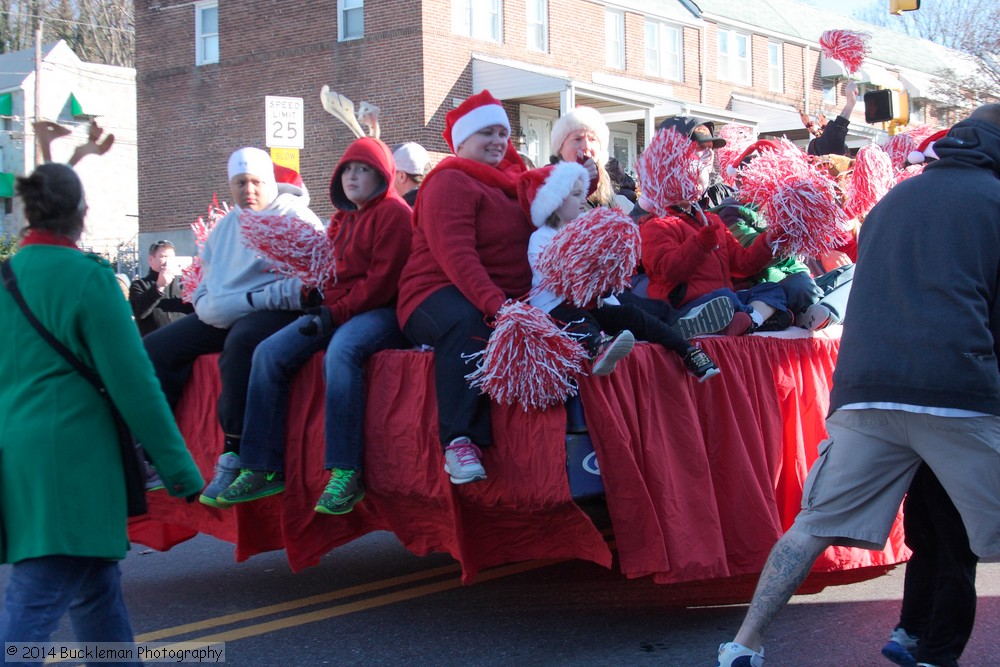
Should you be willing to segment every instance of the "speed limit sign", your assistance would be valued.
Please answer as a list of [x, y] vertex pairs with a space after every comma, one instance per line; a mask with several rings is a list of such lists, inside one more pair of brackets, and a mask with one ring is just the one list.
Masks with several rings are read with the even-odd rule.
[[266, 147], [304, 149], [304, 103], [302, 98], [294, 97], [265, 96]]

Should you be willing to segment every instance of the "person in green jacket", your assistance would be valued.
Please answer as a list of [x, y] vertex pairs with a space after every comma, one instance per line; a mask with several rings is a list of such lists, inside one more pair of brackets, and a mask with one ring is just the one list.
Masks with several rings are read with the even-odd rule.
[[[133, 634], [121, 593], [118, 563], [128, 550], [125, 482], [118, 434], [108, 401], [38, 334], [20, 310], [8, 289], [0, 289], [0, 470], [0, 563], [12, 564], [0, 619], [0, 642], [46, 642], [67, 610], [78, 642], [133, 642]], [[18, 251], [9, 261], [28, 310], [81, 361], [97, 371], [117, 409], [155, 463], [169, 493], [193, 498], [204, 482], [181, 437], [108, 262], [77, 249], [87, 208], [81, 183], [74, 171], [65, 165], [45, 163], [15, 184], [28, 220]]]

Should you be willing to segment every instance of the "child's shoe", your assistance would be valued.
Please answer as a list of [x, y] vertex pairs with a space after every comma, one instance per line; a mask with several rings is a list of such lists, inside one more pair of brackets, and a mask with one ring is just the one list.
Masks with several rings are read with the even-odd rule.
[[361, 481], [360, 470], [333, 468], [328, 483], [313, 510], [318, 513], [333, 515], [342, 515], [351, 512], [354, 506], [366, 496]]
[[445, 458], [444, 470], [448, 473], [452, 483], [458, 485], [486, 479], [486, 472], [480, 461], [481, 455], [481, 450], [466, 437], [460, 437], [452, 441], [444, 450]]
[[613, 338], [605, 337], [600, 344], [597, 354], [593, 357], [592, 376], [604, 376], [613, 372], [618, 362], [630, 353], [634, 346], [635, 340], [633, 334], [627, 330], [623, 330]]
[[217, 501], [218, 495], [228, 488], [236, 479], [240, 472], [241, 463], [238, 455], [232, 452], [223, 452], [214, 468], [214, 475], [212, 479], [199, 496], [199, 501], [203, 504], [213, 507], [219, 508]]
[[757, 652], [735, 642], [729, 642], [720, 645], [716, 667], [763, 667], [764, 663], [763, 647]]
[[749, 314], [742, 311], [738, 311], [734, 313], [731, 321], [727, 327], [720, 332], [724, 335], [731, 336], [737, 336], [751, 333], [753, 329], [753, 321]]
[[811, 331], [821, 330], [832, 324], [837, 324], [839, 320], [828, 307], [819, 303], [810, 305], [803, 313], [796, 317], [796, 324], [801, 327]]
[[902, 627], [897, 627], [892, 632], [888, 642], [882, 647], [881, 652], [884, 657], [902, 667], [916, 667], [917, 663], [913, 655], [917, 649], [918, 637], [911, 635]]
[[695, 336], [720, 332], [733, 320], [734, 308], [731, 298], [720, 296], [694, 307], [676, 321], [675, 326], [680, 334], [688, 340]]
[[699, 383], [721, 373], [721, 371], [711, 358], [700, 348], [691, 346], [683, 357], [683, 362], [688, 372], [693, 376], [698, 379]]
[[216, 500], [217, 506], [225, 508], [235, 504], [249, 502], [280, 493], [285, 491], [284, 474], [280, 472], [259, 471], [244, 469], [230, 486], [217, 495]]
[[793, 316], [788, 310], [776, 310], [772, 315], [765, 320], [758, 326], [754, 328], [754, 332], [778, 331], [786, 329], [792, 325], [793, 321]]

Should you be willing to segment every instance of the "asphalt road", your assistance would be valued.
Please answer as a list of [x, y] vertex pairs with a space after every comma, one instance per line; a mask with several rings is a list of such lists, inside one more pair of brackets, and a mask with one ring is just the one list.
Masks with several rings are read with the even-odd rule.
[[[744, 605], [694, 606], [684, 603], [690, 589], [657, 585], [648, 580], [626, 580], [616, 573], [581, 561], [515, 564], [482, 573], [473, 586], [461, 586], [457, 564], [444, 554], [418, 558], [405, 551], [390, 533], [376, 533], [334, 551], [317, 566], [297, 574], [290, 573], [282, 551], [259, 555], [242, 564], [234, 563], [232, 546], [203, 535], [162, 554], [136, 544], [122, 565], [124, 587], [138, 641], [225, 641], [227, 664], [241, 666], [383, 665], [540, 665], [591, 666], [624, 665], [713, 666], [718, 643], [731, 637], [743, 616]], [[822, 593], [796, 597], [771, 628], [766, 648], [768, 667], [892, 666], [877, 653], [896, 620], [903, 579], [903, 567], [863, 583], [826, 588]], [[979, 574], [980, 604], [976, 632], [963, 660], [963, 666], [995, 665], [1000, 565], [983, 564]], [[55, 640], [72, 640], [65, 621]], [[10, 568], [0, 568], [0, 586], [4, 586]]]

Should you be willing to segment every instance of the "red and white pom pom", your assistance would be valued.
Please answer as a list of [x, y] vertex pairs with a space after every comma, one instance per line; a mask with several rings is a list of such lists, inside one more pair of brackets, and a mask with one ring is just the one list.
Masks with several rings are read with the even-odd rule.
[[818, 167], [809, 161], [805, 153], [785, 138], [777, 141], [781, 149], [763, 151], [755, 158], [740, 169], [741, 179], [739, 189], [740, 199], [747, 203], [754, 204], [761, 210], [784, 183], [794, 179], [808, 179], [819, 173]]
[[912, 165], [900, 170], [895, 173], [895, 184], [899, 184], [903, 181], [913, 177], [922, 173], [924, 169], [924, 164], [915, 164], [917, 165]]
[[821, 49], [826, 56], [843, 64], [847, 74], [853, 74], [859, 70], [869, 52], [869, 45], [870, 33], [844, 30], [827, 30], [821, 36], [819, 42]]
[[336, 281], [334, 248], [326, 234], [312, 225], [294, 216], [257, 212], [245, 209], [240, 212], [241, 232], [248, 245], [273, 265], [274, 269], [280, 273], [299, 278], [306, 287], [313, 287], [323, 290]]
[[519, 404], [525, 412], [544, 409], [577, 393], [575, 379], [583, 373], [584, 362], [588, 357], [584, 347], [569, 334], [559, 328], [548, 314], [537, 308], [518, 301], [508, 301], [498, 312], [495, 328], [483, 352], [467, 356], [468, 360], [478, 358], [476, 370], [465, 377], [471, 386], [477, 388], [501, 405]]
[[[218, 203], [217, 194], [213, 193], [212, 201], [207, 210], [207, 218], [198, 217], [191, 227], [195, 237], [196, 247], [199, 255], [211, 231], [215, 226], [230, 210], [226, 202]], [[190, 265], [182, 270], [180, 278], [181, 290], [181, 300], [191, 304], [193, 295], [201, 280], [202, 276], [200, 256], [196, 256]]]
[[847, 195], [846, 212], [849, 216], [863, 219], [896, 182], [892, 163], [889, 156], [877, 145], [869, 145], [860, 149], [856, 156]]
[[837, 202], [831, 180], [817, 177], [792, 179], [781, 185], [765, 206], [764, 212], [769, 222], [767, 228], [778, 256], [789, 256], [820, 257], [849, 241], [847, 218]]
[[719, 170], [725, 182], [731, 185], [735, 184], [737, 161], [744, 151], [758, 139], [755, 131], [752, 127], [732, 123], [728, 123], [719, 129], [718, 136], [726, 140], [727, 144], [715, 150], [715, 155]]
[[659, 216], [667, 216], [670, 206], [680, 203], [697, 201], [702, 196], [702, 188], [699, 181], [701, 168], [697, 144], [672, 128], [664, 128], [656, 133], [650, 143], [638, 157], [636, 163], [643, 199], [651, 205], [652, 212]]
[[908, 164], [907, 159], [911, 152], [915, 151], [917, 147], [917, 143], [914, 139], [907, 131], [890, 137], [881, 146], [882, 150], [888, 155], [893, 169], [897, 171], [905, 168]]
[[591, 210], [566, 224], [554, 237], [538, 258], [536, 269], [544, 277], [536, 289], [549, 290], [578, 307], [586, 307], [604, 294], [624, 291], [629, 288], [640, 256], [641, 242], [637, 225], [619, 210], [600, 207]]

